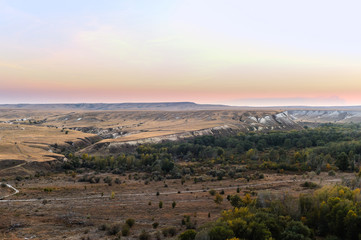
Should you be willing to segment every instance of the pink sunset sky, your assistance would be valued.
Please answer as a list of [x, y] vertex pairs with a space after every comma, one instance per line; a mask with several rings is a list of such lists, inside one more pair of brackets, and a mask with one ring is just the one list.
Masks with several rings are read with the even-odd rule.
[[140, 102], [193, 101], [199, 103], [212, 103], [255, 106], [286, 105], [361, 105], [361, 34], [359, 30], [361, 2], [357, 1], [309, 1], [276, 1], [202, 0], [106, 1], [36, 0], [32, 1], [18, 0], [0, 0], [0, 103], [17, 103]]

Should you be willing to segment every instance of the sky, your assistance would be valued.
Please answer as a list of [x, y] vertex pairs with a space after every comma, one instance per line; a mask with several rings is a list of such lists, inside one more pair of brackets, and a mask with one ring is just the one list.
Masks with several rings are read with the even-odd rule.
[[158, 102], [191, 101], [199, 103], [209, 103], [256, 106], [299, 105], [361, 105], [361, 60], [360, 1], [306, 0], [253, 0], [102, 0], [0, 0], [0, 103], [69, 103], [100, 102], [107, 103], [130, 102]]

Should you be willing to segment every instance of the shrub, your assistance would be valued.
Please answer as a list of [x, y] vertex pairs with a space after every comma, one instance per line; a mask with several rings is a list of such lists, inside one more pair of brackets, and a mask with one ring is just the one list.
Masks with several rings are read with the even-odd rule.
[[109, 185], [110, 187], [112, 184], [112, 178], [108, 176], [104, 178], [103, 181]]
[[221, 204], [223, 201], [223, 197], [219, 194], [217, 193], [215, 197], [214, 202], [217, 204]]
[[179, 235], [179, 239], [182, 240], [194, 240], [196, 235], [197, 234], [195, 230], [191, 229], [190, 229], [188, 230], [187, 230], [181, 234]]
[[152, 225], [152, 226], [155, 230], [159, 225], [159, 223], [158, 222], [154, 222]]
[[151, 238], [150, 234], [148, 233], [144, 230], [142, 230], [142, 232], [139, 236], [139, 240], [150, 240]]
[[215, 196], [216, 192], [215, 190], [211, 189], [210, 191], [209, 189], [209, 193], [211, 196]]
[[164, 229], [163, 228], [162, 232], [165, 237], [171, 236], [172, 237], [176, 235], [176, 228], [174, 227], [169, 227]]
[[110, 227], [108, 224], [103, 224], [101, 225], [100, 225], [98, 229], [102, 231], [108, 230]]
[[312, 182], [309, 182], [307, 181], [302, 184], [300, 185], [303, 187], [313, 189], [319, 187], [316, 183]]
[[122, 231], [122, 236], [128, 236], [130, 231], [130, 228], [128, 224], [124, 224], [122, 227], [121, 233]]
[[131, 218], [130, 218], [126, 220], [126, 225], [127, 223], [129, 227], [132, 228], [132, 227], [135, 223], [135, 220]]
[[22, 181], [23, 179], [24, 178], [20, 176], [16, 176], [15, 180], [18, 181]]
[[110, 235], [116, 235], [120, 230], [120, 225], [118, 224], [116, 224], [112, 226], [107, 230], [107, 233]]
[[163, 202], [161, 200], [159, 203], [159, 208], [162, 208], [163, 206]]
[[176, 205], [176, 202], [174, 200], [172, 203], [172, 208], [174, 209]]
[[52, 192], [54, 189], [50, 187], [47, 187], [42, 190], [45, 192]]

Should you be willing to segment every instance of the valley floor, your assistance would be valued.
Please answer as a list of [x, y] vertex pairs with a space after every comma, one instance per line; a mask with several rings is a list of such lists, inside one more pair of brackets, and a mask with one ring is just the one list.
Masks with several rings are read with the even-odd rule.
[[[142, 180], [134, 180], [135, 173], [130, 173], [130, 180], [129, 173], [125, 176], [107, 174], [99, 175], [102, 179], [106, 177], [119, 178], [119, 185], [113, 182], [111, 186], [102, 182], [93, 184], [77, 181], [82, 176], [59, 174], [10, 183], [21, 192], [0, 201], [0, 212], [1, 216], [0, 229], [0, 239], [114, 239], [114, 237], [99, 229], [103, 224], [124, 224], [125, 220], [129, 218], [135, 219], [135, 225], [131, 230], [129, 236], [122, 239], [136, 239], [143, 229], [153, 235], [167, 227], [175, 227], [178, 233], [186, 229], [181, 223], [185, 215], [190, 216], [191, 221], [198, 226], [218, 218], [222, 210], [232, 208], [225, 196], [236, 194], [239, 187], [241, 196], [247, 193], [253, 193], [283, 196], [287, 195], [296, 196], [301, 193], [315, 191], [300, 186], [304, 181], [311, 181], [320, 185], [331, 185], [339, 183], [344, 179], [353, 178], [354, 174], [340, 173], [333, 177], [329, 176], [324, 172], [317, 176], [267, 173], [264, 179], [247, 181], [243, 179], [227, 179], [219, 181], [209, 181], [196, 183], [191, 179], [182, 184], [180, 179], [154, 182], [152, 181], [148, 183]], [[208, 191], [212, 189], [220, 192], [224, 191], [222, 204], [216, 204], [213, 197]], [[152, 224], [156, 222], [160, 224], [155, 230]], [[159, 201], [163, 202], [163, 207], [159, 208]], [[176, 202], [176, 207], [172, 208], [172, 202]]]

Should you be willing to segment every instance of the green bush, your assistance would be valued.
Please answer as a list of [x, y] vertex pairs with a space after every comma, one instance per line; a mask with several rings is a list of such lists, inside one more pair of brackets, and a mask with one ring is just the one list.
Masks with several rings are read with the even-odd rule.
[[179, 235], [179, 239], [182, 240], [194, 240], [197, 233], [195, 230], [191, 229], [187, 230], [181, 234]]
[[303, 187], [312, 189], [317, 188], [320, 186], [313, 182], [309, 182], [307, 181], [302, 184], [300, 185]]
[[211, 189], [210, 191], [209, 189], [209, 193], [211, 196], [215, 196], [216, 192], [215, 190]]
[[152, 226], [155, 230], [159, 225], [159, 223], [158, 222], [154, 222], [152, 225]]
[[126, 220], [126, 223], [131, 229], [135, 223], [135, 220], [131, 218], [130, 218]]

